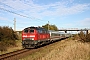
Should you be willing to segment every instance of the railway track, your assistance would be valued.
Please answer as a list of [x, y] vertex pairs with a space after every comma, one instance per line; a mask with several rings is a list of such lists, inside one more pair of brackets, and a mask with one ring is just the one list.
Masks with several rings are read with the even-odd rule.
[[[0, 55], [0, 60], [18, 60], [23, 57], [29, 55], [29, 54], [39, 50], [40, 48], [36, 49], [23, 49], [12, 52]], [[58, 40], [57, 38], [57, 41], [60, 41], [60, 39]], [[61, 40], [63, 40], [62, 38]], [[52, 44], [51, 42], [50, 44]], [[46, 45], [47, 45], [47, 44], [46, 43]], [[41, 48], [42, 48], [42, 47], [41, 46]]]
[[22, 49], [20, 50], [19, 50], [12, 52], [0, 55], [0, 60], [18, 60], [21, 56], [21, 54], [24, 54], [22, 53], [30, 51], [30, 49]]

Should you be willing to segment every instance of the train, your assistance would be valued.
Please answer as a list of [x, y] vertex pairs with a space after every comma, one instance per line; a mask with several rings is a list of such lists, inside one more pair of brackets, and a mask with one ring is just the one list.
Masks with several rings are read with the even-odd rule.
[[[28, 27], [22, 30], [22, 47], [25, 48], [35, 48], [44, 44], [49, 44], [47, 43], [53, 42], [60, 39], [64, 38], [69, 37], [69, 34], [67, 37], [66, 34], [64, 33], [60, 33], [56, 31], [54, 31], [48, 30], [42, 27], [34, 27], [30, 26], [32, 27]], [[65, 37], [65, 36], [66, 36], [66, 37]]]

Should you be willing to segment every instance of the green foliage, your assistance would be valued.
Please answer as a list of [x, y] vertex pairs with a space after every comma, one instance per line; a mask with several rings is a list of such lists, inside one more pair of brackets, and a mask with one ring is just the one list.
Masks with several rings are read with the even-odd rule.
[[90, 34], [84, 34], [82, 30], [80, 33], [81, 34], [78, 34], [82, 42], [90, 42]]
[[43, 25], [42, 27], [48, 30], [48, 26], [49, 26], [49, 30], [56, 30], [54, 31], [58, 30], [57, 26], [55, 25], [51, 25], [45, 24], [47, 25]]

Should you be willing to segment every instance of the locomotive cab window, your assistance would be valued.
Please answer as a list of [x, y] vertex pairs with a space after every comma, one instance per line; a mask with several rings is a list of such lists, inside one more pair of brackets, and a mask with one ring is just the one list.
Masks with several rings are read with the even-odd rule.
[[32, 29], [28, 32], [33, 33], [34, 33], [34, 30]]
[[24, 33], [28, 33], [28, 29], [26, 29], [25, 28]]

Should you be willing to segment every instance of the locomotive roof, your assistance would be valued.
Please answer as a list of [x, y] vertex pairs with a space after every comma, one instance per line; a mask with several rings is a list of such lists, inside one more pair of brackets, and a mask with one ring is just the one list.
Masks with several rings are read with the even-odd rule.
[[30, 29], [28, 28], [32, 29], [41, 30], [47, 30], [41, 27], [28, 27], [24, 29]]

